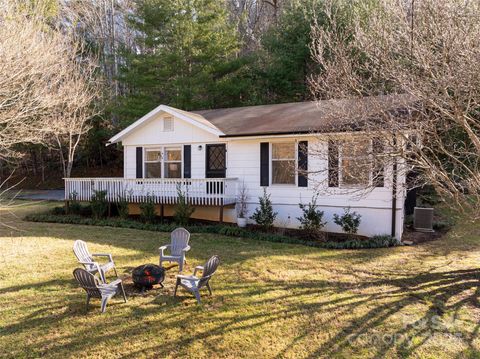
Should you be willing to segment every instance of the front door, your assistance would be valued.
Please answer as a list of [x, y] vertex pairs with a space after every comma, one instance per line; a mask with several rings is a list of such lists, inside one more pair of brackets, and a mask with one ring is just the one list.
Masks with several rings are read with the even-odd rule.
[[[226, 178], [226, 144], [206, 144], [206, 178]], [[223, 182], [207, 182], [207, 194], [223, 194], [224, 189], [223, 186]]]
[[226, 178], [226, 144], [206, 144], [206, 178]]

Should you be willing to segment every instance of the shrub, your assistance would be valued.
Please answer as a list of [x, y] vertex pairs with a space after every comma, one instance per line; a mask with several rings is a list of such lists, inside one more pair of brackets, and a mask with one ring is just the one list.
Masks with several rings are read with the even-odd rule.
[[220, 226], [217, 233], [220, 234], [224, 235], [229, 236], [241, 237], [245, 232], [246, 231], [239, 227], [238, 227], [223, 225], [225, 226]]
[[108, 203], [106, 198], [107, 194], [107, 191], [103, 190], [95, 190], [92, 192], [94, 192], [91, 198], [90, 204], [93, 218], [97, 219], [105, 217], [108, 209]]
[[51, 210], [51, 214], [56, 215], [64, 215], [66, 214], [65, 209], [64, 207], [55, 207]]
[[145, 196], [145, 201], [139, 205], [140, 211], [140, 216], [143, 222], [146, 223], [153, 223], [155, 220], [156, 216], [155, 209], [155, 205], [153, 197], [147, 194], [146, 198]]
[[336, 214], [333, 215], [334, 219], [334, 223], [340, 226], [345, 233], [356, 234], [358, 230], [361, 220], [361, 215], [355, 212], [350, 212], [350, 208], [346, 208], [343, 215], [340, 216]]
[[400, 245], [400, 243], [394, 238], [389, 235], [376, 235], [372, 237], [367, 239], [353, 239], [345, 241], [340, 242], [332, 241], [328, 241], [320, 244], [323, 248], [337, 249], [353, 249], [376, 248], [380, 248], [391, 247]]
[[[213, 233], [236, 237], [273, 242], [282, 243], [300, 244], [308, 246], [338, 249], [349, 249], [372, 248], [388, 247], [400, 245], [395, 239], [387, 235], [380, 235], [365, 239], [353, 239], [341, 242], [333, 241], [322, 242], [316, 241], [310, 241], [269, 233], [258, 232], [232, 226], [216, 224], [218, 225], [196, 225], [185, 227], [192, 233]], [[171, 232], [176, 228], [176, 224], [150, 224], [128, 219], [109, 218], [99, 219], [87, 218], [76, 215], [29, 214], [25, 218], [25, 220], [36, 222], [75, 224], [99, 226], [105, 226], [164, 232]]]
[[320, 230], [325, 226], [326, 222], [322, 222], [324, 212], [317, 209], [319, 206], [317, 205], [318, 193], [312, 197], [311, 203], [305, 204], [300, 203], [299, 206], [302, 211], [302, 216], [297, 218], [301, 224], [300, 228], [306, 231], [311, 232], [316, 232]]
[[78, 200], [77, 201], [78, 195], [79, 194], [75, 191], [74, 191], [70, 193], [69, 198], [69, 203], [68, 212], [71, 214], [80, 214], [81, 208], [81, 206]]
[[119, 217], [123, 219], [127, 219], [129, 215], [129, 210], [128, 205], [129, 203], [126, 196], [119, 195], [116, 202], [116, 205]]
[[238, 195], [237, 200], [237, 204], [236, 208], [237, 212], [237, 217], [240, 218], [246, 218], [247, 212], [248, 191], [248, 190], [244, 182], [243, 182]]
[[399, 243], [396, 238], [392, 237], [393, 236], [386, 234], [382, 234], [384, 235], [375, 235], [368, 240], [372, 245], [372, 249], [375, 244], [379, 247], [390, 247], [394, 246], [399, 245]]
[[250, 218], [265, 229], [272, 227], [276, 217], [278, 213], [273, 211], [273, 207], [270, 198], [270, 196], [264, 187], [264, 192], [262, 197], [259, 197], [259, 201], [260, 207], [257, 207], [253, 214]]
[[433, 229], [439, 231], [447, 231], [453, 227], [454, 223], [453, 221], [445, 220], [437, 220], [433, 222]]
[[183, 226], [187, 225], [189, 221], [191, 216], [195, 210], [195, 208], [189, 204], [185, 195], [182, 190], [180, 185], [177, 185], [177, 189], [178, 201], [175, 207], [175, 213], [174, 218], [176, 223]]
[[80, 211], [79, 209], [78, 215], [89, 217], [91, 217], [93, 213], [92, 208], [90, 204], [88, 204], [80, 206]]

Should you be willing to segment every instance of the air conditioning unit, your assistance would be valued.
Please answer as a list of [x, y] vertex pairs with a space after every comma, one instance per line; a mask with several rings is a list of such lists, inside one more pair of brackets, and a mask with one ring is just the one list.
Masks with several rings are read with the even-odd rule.
[[414, 210], [414, 229], [418, 231], [429, 232], [433, 232], [433, 217], [434, 209], [432, 208], [425, 208], [415, 207]]

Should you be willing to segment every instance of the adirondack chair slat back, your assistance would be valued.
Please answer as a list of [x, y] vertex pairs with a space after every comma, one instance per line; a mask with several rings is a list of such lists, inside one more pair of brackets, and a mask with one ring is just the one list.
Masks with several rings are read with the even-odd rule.
[[96, 297], [101, 298], [101, 293], [98, 287], [99, 282], [97, 278], [92, 274], [81, 268], [78, 268], [74, 270], [73, 274], [75, 278], [80, 285], [87, 293], [91, 297]]
[[214, 255], [208, 260], [204, 266], [202, 277], [200, 279], [198, 284], [198, 288], [200, 288], [207, 284], [210, 279], [216, 271], [218, 267], [220, 261], [218, 256]]
[[190, 234], [186, 229], [182, 228], [176, 228], [171, 234], [171, 251], [172, 255], [178, 256], [182, 255], [182, 250], [187, 246], [189, 242]]
[[[93, 262], [93, 259], [88, 250], [87, 246], [85, 242], [81, 240], [76, 240], [74, 244], [73, 249], [75, 255], [80, 262]], [[87, 266], [89, 270], [91, 266]]]

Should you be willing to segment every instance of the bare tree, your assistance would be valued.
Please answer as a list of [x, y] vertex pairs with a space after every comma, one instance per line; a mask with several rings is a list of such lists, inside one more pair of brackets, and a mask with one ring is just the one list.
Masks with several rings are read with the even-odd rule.
[[[480, 217], [480, 96], [478, 64], [480, 60], [480, 3], [476, 1], [460, 0], [418, 0], [414, 1], [384, 0], [377, 2], [331, 0], [325, 7], [325, 23], [312, 27], [312, 54], [319, 67], [319, 72], [310, 79], [311, 90], [317, 99], [334, 98], [357, 98], [365, 96], [391, 94], [403, 94], [405, 101], [396, 107], [409, 115], [402, 120], [398, 112], [387, 110], [382, 106], [383, 96], [372, 98], [368, 111], [355, 113], [359, 118], [357, 123], [362, 123], [364, 133], [380, 137], [389, 142], [381, 152], [381, 156], [396, 159], [406, 164], [405, 170], [415, 169], [417, 173], [416, 180], [410, 186], [432, 185], [445, 200], [458, 205], [476, 218]], [[339, 105], [337, 109], [340, 117], [346, 110]]]
[[57, 60], [63, 55], [63, 40], [59, 33], [48, 32], [43, 23], [33, 16], [28, 16], [17, 11], [17, 3], [9, 1], [1, 1], [0, 28], [0, 158], [5, 159], [20, 155], [15, 147], [22, 143], [42, 143], [45, 139], [45, 125], [50, 119], [50, 115], [62, 101], [57, 95], [57, 88], [62, 79], [57, 76], [62, 66]]
[[97, 96], [100, 89], [95, 74], [96, 62], [81, 56], [82, 45], [69, 33], [61, 30], [45, 21], [42, 10], [34, 7], [26, 9], [19, 0], [1, 0], [0, 5], [1, 12], [0, 19], [0, 158], [5, 159], [21, 156], [19, 144], [50, 144], [54, 142], [61, 151], [67, 145], [64, 174], [69, 176], [75, 152], [81, 137], [88, 129], [88, 121], [94, 113], [92, 102]]
[[275, 25], [280, 14], [285, 5], [292, 2], [291, 0], [228, 0], [227, 3], [233, 21], [237, 23], [239, 36], [243, 44], [243, 51], [248, 52], [258, 50], [262, 37], [272, 25]]
[[77, 36], [92, 44], [99, 59], [100, 65], [100, 69], [110, 90], [110, 94], [115, 97], [122, 93], [122, 91], [117, 80], [119, 72], [119, 68], [123, 62], [121, 54], [121, 49], [131, 49], [135, 47], [135, 33], [129, 26], [127, 19], [128, 15], [132, 13], [134, 8], [132, 0], [100, 0], [96, 1], [86, 0], [62, 0], [61, 16], [63, 23], [70, 31], [74, 31]]
[[61, 86], [58, 89], [58, 94], [63, 100], [57, 110], [49, 124], [48, 131], [53, 138], [51, 143], [59, 152], [65, 177], [70, 177], [76, 153], [83, 137], [91, 128], [90, 121], [95, 115], [98, 115], [97, 104], [101, 96], [101, 83], [96, 73], [97, 63], [91, 59], [78, 57], [80, 44], [76, 43], [71, 43], [69, 51], [65, 55], [62, 77], [63, 81]]

